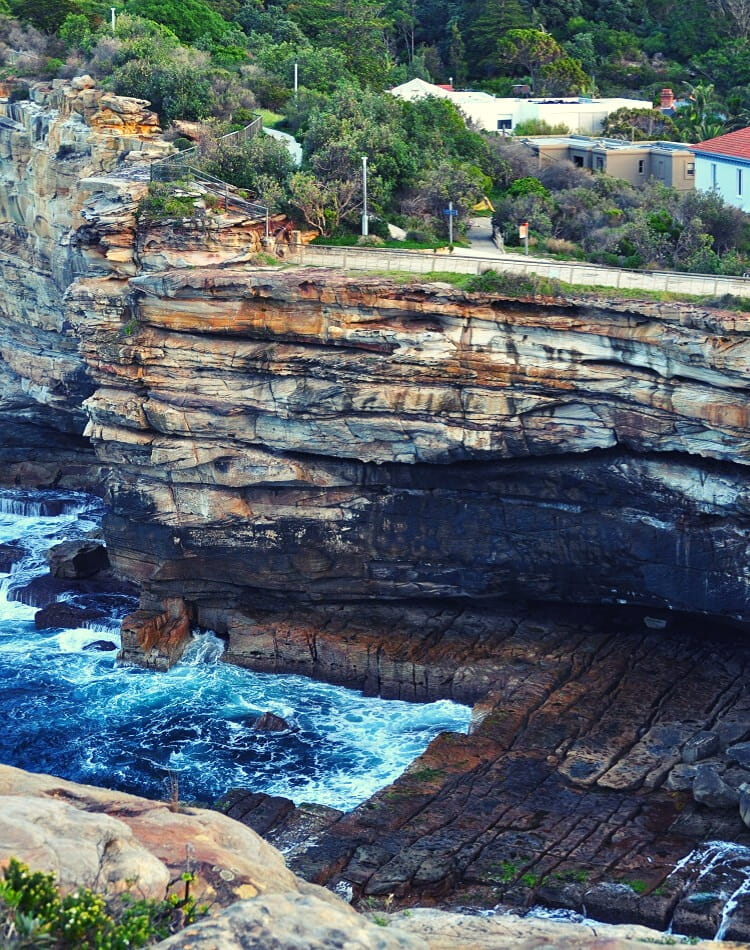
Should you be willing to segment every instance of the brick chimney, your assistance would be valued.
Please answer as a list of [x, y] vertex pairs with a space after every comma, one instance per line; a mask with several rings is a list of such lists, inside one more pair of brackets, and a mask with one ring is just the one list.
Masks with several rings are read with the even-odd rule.
[[660, 93], [660, 109], [673, 109], [675, 104], [675, 97], [671, 88], [663, 88]]

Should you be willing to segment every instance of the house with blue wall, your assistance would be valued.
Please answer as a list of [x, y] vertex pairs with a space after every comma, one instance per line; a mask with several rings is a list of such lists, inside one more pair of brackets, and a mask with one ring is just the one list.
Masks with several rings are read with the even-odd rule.
[[748, 127], [700, 142], [689, 147], [695, 155], [695, 186], [697, 190], [706, 191], [714, 190], [723, 198], [725, 202], [750, 213], [750, 127]]

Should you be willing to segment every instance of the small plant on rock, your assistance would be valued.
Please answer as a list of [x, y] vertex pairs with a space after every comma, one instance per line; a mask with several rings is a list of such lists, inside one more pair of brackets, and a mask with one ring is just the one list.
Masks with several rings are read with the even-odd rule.
[[190, 885], [195, 878], [191, 873], [183, 874], [184, 895], [172, 894], [163, 900], [144, 899], [127, 892], [109, 897], [81, 887], [67, 896], [61, 896], [52, 874], [32, 870], [12, 857], [0, 885], [0, 945], [5, 950], [35, 950], [44, 946], [57, 950], [125, 950], [147, 946], [162, 940], [204, 915], [207, 909], [198, 905], [190, 893]]

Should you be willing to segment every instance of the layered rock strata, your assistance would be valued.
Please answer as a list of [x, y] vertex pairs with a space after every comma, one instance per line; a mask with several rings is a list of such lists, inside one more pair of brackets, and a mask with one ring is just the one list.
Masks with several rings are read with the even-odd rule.
[[200, 269], [136, 277], [130, 283], [137, 329], [126, 341], [96, 330], [96, 287], [79, 283], [67, 309], [97, 389], [87, 400], [88, 429], [100, 459], [114, 470], [108, 530], [115, 564], [144, 586], [144, 607], [158, 610], [164, 598], [180, 596], [196, 606], [199, 622], [227, 633], [233, 658], [252, 650], [253, 610], [262, 602], [508, 598], [622, 604], [698, 612], [743, 621], [747, 618], [748, 460], [746, 371], [750, 342], [746, 315], [672, 305], [591, 301], [510, 301], [431, 285], [405, 287], [377, 278], [346, 278], [318, 271], [256, 272]]
[[88, 418], [82, 403], [95, 389], [78, 348], [78, 337], [66, 316], [65, 294], [80, 280], [99, 278], [109, 285], [109, 300], [116, 300], [116, 309], [103, 315], [118, 333], [132, 320], [126, 297], [113, 291], [125, 289], [127, 279], [146, 270], [175, 265], [246, 260], [261, 248], [264, 225], [229, 207], [211, 211], [198, 191], [194, 196], [194, 213], [184, 220], [138, 219], [139, 204], [148, 192], [150, 163], [174, 150], [162, 137], [157, 118], [146, 101], [106, 94], [87, 76], [68, 81], [31, 84], [28, 99], [16, 101], [0, 97], [0, 417], [4, 433], [0, 445], [0, 482], [30, 486], [60, 485], [101, 491], [105, 474], [82, 434]]
[[[713, 661], [698, 640], [643, 631], [643, 611], [655, 626], [682, 611], [704, 617], [710, 637], [716, 617], [744, 626], [748, 618], [748, 316], [742, 313], [685, 305], [603, 299], [591, 295], [519, 300], [459, 291], [448, 285], [246, 266], [262, 243], [258, 223], [188, 193], [194, 213], [177, 221], [135, 213], [148, 188], [147, 161], [166, 150], [146, 103], [109, 97], [84, 80], [34, 87], [29, 102], [5, 103], [0, 129], [0, 405], [3, 481], [101, 488], [106, 473], [111, 510], [106, 526], [110, 562], [142, 589], [141, 609], [124, 624], [123, 657], [162, 668], [176, 661], [193, 621], [224, 635], [231, 661], [265, 669], [300, 671], [411, 700], [447, 696], [485, 704], [473, 736], [438, 740], [423, 763], [368, 809], [338, 822], [300, 859], [312, 877], [345, 879], [365, 894], [496, 897], [508, 883], [532, 891], [558, 874], [588, 874], [587, 906], [608, 907], [613, 878], [636, 900], [627, 875], [642, 874], [647, 912], [658, 923], [680, 900], [656, 894], [673, 863], [706, 834], [742, 837], [743, 796], [729, 749], [749, 736], [721, 732], [735, 714], [744, 729], [743, 657], [733, 647]], [[529, 612], [501, 608], [509, 600], [638, 607], [642, 614], [612, 637], [609, 616], [531, 621]], [[546, 897], [570, 905], [582, 901], [580, 888]], [[691, 683], [686, 697], [675, 692], [677, 670]], [[466, 778], [440, 774], [446, 761]]]

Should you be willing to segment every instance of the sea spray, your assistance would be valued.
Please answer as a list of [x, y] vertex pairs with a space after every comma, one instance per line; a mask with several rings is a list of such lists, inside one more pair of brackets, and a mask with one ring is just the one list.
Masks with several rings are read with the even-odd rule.
[[[363, 697], [357, 692], [295, 676], [257, 674], [222, 662], [223, 641], [209, 633], [196, 634], [182, 661], [166, 674], [117, 665], [114, 653], [86, 649], [97, 638], [118, 642], [119, 619], [135, 601], [102, 598], [111, 617], [92, 628], [38, 631], [33, 622], [35, 607], [10, 599], [14, 591], [46, 570], [45, 552], [58, 541], [84, 536], [97, 527], [101, 503], [86, 496], [0, 492], [0, 543], [20, 542], [28, 552], [7, 575], [0, 575], [0, 696], [6, 727], [0, 735], [0, 762], [159, 798], [165, 797], [164, 778], [177, 772], [182, 799], [210, 803], [234, 786], [350, 809], [393, 780], [440, 731], [467, 731], [470, 709], [447, 701], [421, 705]], [[291, 727], [280, 734], [255, 731], [254, 720], [268, 709], [287, 720]]]

